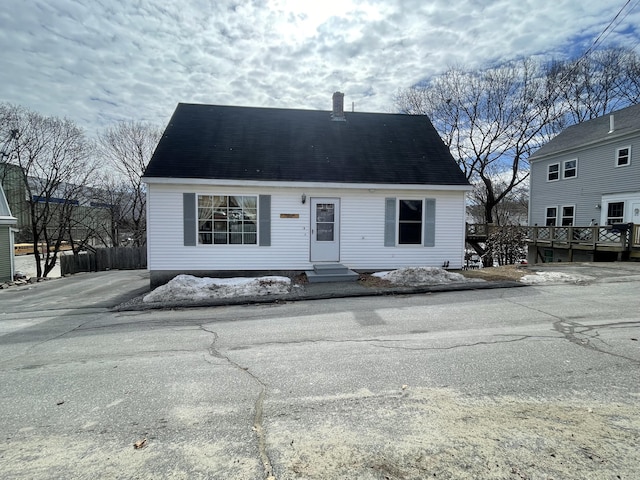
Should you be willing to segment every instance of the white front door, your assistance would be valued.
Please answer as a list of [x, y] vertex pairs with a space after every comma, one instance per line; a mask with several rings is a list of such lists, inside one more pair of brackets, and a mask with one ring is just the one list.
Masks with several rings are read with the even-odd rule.
[[339, 230], [340, 206], [338, 198], [311, 198], [311, 235], [310, 258], [310, 262], [338, 262], [340, 255]]

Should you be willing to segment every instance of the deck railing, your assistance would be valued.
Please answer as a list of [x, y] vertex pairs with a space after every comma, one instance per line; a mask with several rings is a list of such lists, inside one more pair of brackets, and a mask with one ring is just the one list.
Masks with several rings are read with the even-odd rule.
[[[524, 226], [516, 227], [524, 230], [526, 241], [531, 244], [553, 245], [564, 248], [592, 248], [603, 247], [626, 250], [630, 247], [640, 248], [640, 225], [628, 224], [616, 224], [618, 225], [592, 226]], [[473, 239], [479, 241], [486, 240], [489, 235], [500, 228], [500, 226], [483, 224], [466, 224], [466, 231], [467, 240]]]
[[605, 245], [618, 246], [624, 249], [628, 247], [631, 231], [630, 229], [614, 228], [611, 226], [550, 226], [535, 226], [531, 227], [524, 227], [527, 231], [526, 238], [527, 242], [536, 244], [541, 243], [555, 244], [566, 246], [580, 245], [581, 246], [593, 246], [593, 247]]

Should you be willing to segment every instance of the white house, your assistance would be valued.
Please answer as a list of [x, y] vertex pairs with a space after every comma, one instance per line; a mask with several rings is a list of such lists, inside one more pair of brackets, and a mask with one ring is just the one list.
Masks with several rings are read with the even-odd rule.
[[143, 176], [148, 186], [148, 262], [152, 287], [164, 283], [181, 272], [202, 276], [308, 272], [310, 279], [327, 266], [334, 268], [338, 263], [356, 271], [386, 270], [407, 266], [462, 266], [465, 240], [465, 194], [471, 187], [427, 117], [376, 113], [344, 113], [342, 93], [333, 94], [333, 111], [320, 111], [185, 104], [178, 105]]

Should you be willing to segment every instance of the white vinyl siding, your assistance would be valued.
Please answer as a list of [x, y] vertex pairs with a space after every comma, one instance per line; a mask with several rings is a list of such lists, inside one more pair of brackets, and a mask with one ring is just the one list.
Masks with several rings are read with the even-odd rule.
[[[182, 198], [184, 192], [195, 192], [199, 194], [234, 195], [244, 194], [238, 187], [214, 187], [150, 184], [148, 191], [149, 216], [148, 221], [148, 269], [157, 271], [250, 270], [305, 270], [310, 268], [310, 199], [316, 197], [340, 198], [340, 261], [349, 268], [365, 270], [391, 269], [406, 266], [440, 266], [448, 260], [451, 268], [461, 268], [463, 259], [465, 230], [464, 225], [465, 191], [446, 191], [414, 190], [401, 192], [386, 190], [371, 192], [359, 189], [281, 188], [252, 188], [246, 194], [257, 195], [269, 195], [271, 199], [271, 243], [267, 248], [256, 245], [212, 245], [183, 246]], [[435, 199], [435, 246], [427, 248], [385, 247], [385, 201], [386, 197]], [[308, 199], [303, 205], [301, 198], [303, 192]]]

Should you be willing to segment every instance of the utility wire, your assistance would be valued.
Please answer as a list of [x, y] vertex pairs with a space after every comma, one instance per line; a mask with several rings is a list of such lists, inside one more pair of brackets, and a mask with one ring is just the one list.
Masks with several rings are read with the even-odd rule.
[[635, 4], [630, 8], [620, 20], [616, 22], [622, 13], [625, 9], [631, 2], [631, 0], [627, 0], [625, 4], [623, 5], [615, 16], [593, 42], [591, 46], [586, 50], [582, 56], [582, 58], [586, 58], [597, 46], [600, 43], [605, 40], [624, 19], [633, 11], [640, 1], [640, 0], [636, 0]]

